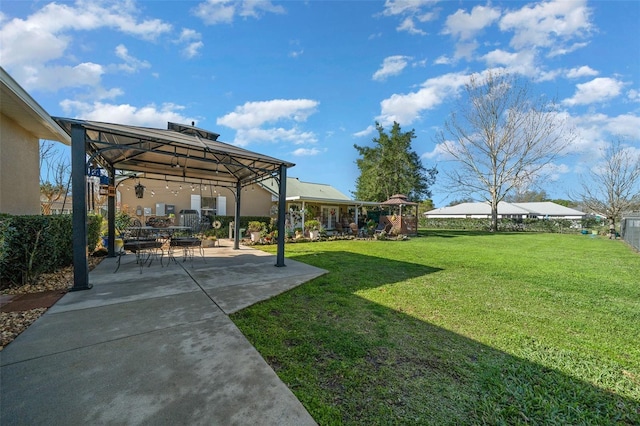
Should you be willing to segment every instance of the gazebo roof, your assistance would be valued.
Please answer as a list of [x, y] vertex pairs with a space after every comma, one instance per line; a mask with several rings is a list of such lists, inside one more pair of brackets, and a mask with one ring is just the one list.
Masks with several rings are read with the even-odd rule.
[[387, 200], [379, 204], [389, 206], [399, 205], [398, 206], [402, 205], [407, 206], [414, 206], [419, 204], [417, 203], [409, 201], [408, 202], [407, 196], [403, 194], [394, 194]]
[[162, 179], [168, 176], [185, 179], [204, 180], [215, 183], [220, 186], [248, 185], [276, 175], [281, 165], [292, 168], [292, 163], [257, 153], [217, 140], [218, 134], [192, 126], [169, 123], [167, 129], [152, 128], [74, 119], [55, 117], [53, 118], [70, 136], [74, 125], [82, 126], [86, 132], [86, 150], [91, 162], [95, 161], [102, 166], [137, 173], [143, 173], [144, 177]]

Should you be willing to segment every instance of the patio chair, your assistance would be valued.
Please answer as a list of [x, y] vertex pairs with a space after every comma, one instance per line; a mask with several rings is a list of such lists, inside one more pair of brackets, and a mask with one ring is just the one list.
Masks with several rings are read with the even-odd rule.
[[122, 247], [118, 253], [117, 267], [114, 273], [118, 271], [121, 263], [121, 258], [128, 250], [136, 255], [136, 262], [140, 267], [141, 274], [145, 263], [149, 268], [153, 260], [152, 256], [157, 258], [158, 250], [160, 250], [160, 262], [163, 267], [163, 255], [164, 257], [163, 241], [154, 236], [146, 235], [141, 228], [142, 226], [140, 220], [136, 218], [132, 223], [132, 229], [127, 239], [125, 239]]
[[202, 240], [197, 237], [194, 236], [190, 237], [172, 237], [169, 243], [169, 262], [172, 260], [177, 263], [174, 253], [174, 249], [182, 249], [183, 253], [183, 262], [189, 258], [193, 264], [193, 258], [195, 253], [195, 249], [198, 248], [200, 254], [204, 262], [206, 262], [204, 251], [202, 247]]
[[344, 231], [343, 226], [341, 223], [337, 222], [335, 225], [335, 228], [338, 235], [344, 235]]
[[393, 227], [394, 226], [390, 223], [385, 224], [380, 222], [374, 231], [373, 237], [374, 236], [380, 234], [384, 232], [387, 236], [389, 233]]

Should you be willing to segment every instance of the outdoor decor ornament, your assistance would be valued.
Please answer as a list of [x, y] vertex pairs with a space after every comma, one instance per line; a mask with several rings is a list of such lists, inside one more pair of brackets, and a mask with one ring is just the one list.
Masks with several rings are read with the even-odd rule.
[[134, 187], [136, 197], [141, 199], [144, 195], [145, 186], [143, 186], [143, 185], [139, 183], [135, 185], [135, 189]]

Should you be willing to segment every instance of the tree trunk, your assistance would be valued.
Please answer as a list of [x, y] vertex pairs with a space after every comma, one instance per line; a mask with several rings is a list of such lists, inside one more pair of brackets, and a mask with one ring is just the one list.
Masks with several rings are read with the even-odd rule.
[[491, 203], [491, 221], [490, 232], [497, 232], [498, 230], [498, 213], [497, 202], [493, 201]]

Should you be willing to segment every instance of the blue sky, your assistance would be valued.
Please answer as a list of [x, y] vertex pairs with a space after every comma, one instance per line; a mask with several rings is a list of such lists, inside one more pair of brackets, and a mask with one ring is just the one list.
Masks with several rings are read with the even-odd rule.
[[434, 139], [457, 102], [467, 77], [496, 67], [531, 79], [535, 93], [558, 99], [562, 115], [577, 135], [566, 156], [549, 166], [540, 183], [551, 197], [567, 198], [577, 188], [580, 177], [597, 165], [603, 144], [620, 137], [632, 149], [640, 150], [640, 2], [567, 0], [531, 2], [413, 1], [120, 1], [35, 2], [3, 0], [0, 4], [0, 63], [51, 115], [165, 128], [167, 121], [190, 123], [221, 134], [220, 140], [296, 163], [288, 174], [306, 181], [328, 183], [351, 196], [358, 173], [354, 144], [370, 145], [376, 120], [389, 129], [395, 119], [404, 130], [416, 129], [413, 147], [428, 168], [436, 164], [441, 173], [434, 189], [434, 202], [439, 208], [456, 198], [445, 187], [443, 175], [452, 165]]

